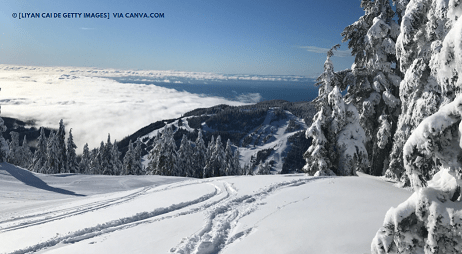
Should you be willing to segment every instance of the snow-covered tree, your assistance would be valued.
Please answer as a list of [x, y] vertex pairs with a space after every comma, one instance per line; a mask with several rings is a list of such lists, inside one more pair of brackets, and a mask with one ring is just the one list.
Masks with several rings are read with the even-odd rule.
[[123, 165], [120, 159], [121, 152], [118, 150], [118, 146], [117, 141], [114, 141], [114, 144], [113, 144], [111, 153], [112, 161], [111, 160], [113, 171], [115, 175], [119, 175], [123, 173]]
[[40, 128], [40, 134], [37, 141], [37, 148], [34, 154], [33, 160], [30, 169], [31, 171], [38, 172], [42, 173], [42, 169], [44, 166], [46, 162], [47, 146], [47, 139], [45, 135], [44, 128]]
[[134, 149], [132, 141], [130, 140], [129, 142], [128, 149], [123, 159], [124, 176], [125, 175], [133, 175], [135, 174], [134, 169], [134, 160], [133, 162], [134, 154]]
[[312, 124], [306, 131], [306, 138], [312, 138], [312, 144], [305, 153], [304, 157], [307, 162], [303, 169], [306, 172], [311, 175], [354, 175], [357, 169], [365, 170], [369, 164], [367, 157], [368, 155], [364, 145], [366, 141], [366, 137], [363, 128], [358, 124], [360, 119], [356, 108], [353, 102], [346, 103], [341, 93], [341, 88], [345, 86], [342, 78], [345, 74], [335, 73], [330, 58], [334, 55], [333, 50], [337, 49], [340, 45], [336, 45], [332, 49], [328, 51], [326, 61], [324, 65], [324, 73], [318, 78], [319, 94], [315, 101], [318, 111], [313, 120]]
[[[461, 200], [462, 170], [462, 150], [461, 141], [462, 96], [459, 96], [452, 102], [443, 107], [436, 113], [425, 119], [421, 123], [413, 132], [404, 146], [404, 165], [412, 186], [416, 191], [411, 197], [396, 208], [390, 209], [387, 213], [383, 226], [378, 232], [372, 243], [372, 253], [460, 253], [462, 249], [462, 209], [460, 205]], [[436, 165], [424, 163], [429, 159], [436, 161]], [[432, 180], [427, 182], [428, 175], [433, 175]]]
[[[393, 134], [396, 128], [396, 124], [399, 113], [400, 100], [397, 98], [399, 91], [398, 87], [401, 80], [401, 74], [396, 60], [395, 47], [396, 41], [399, 34], [399, 26], [394, 19], [394, 14], [389, 0], [362, 0], [361, 5], [366, 14], [344, 30], [342, 34], [344, 41], [349, 41], [349, 47], [355, 59], [350, 76], [344, 85], [348, 86], [347, 103], [352, 103], [358, 109], [360, 116], [360, 123], [366, 134], [366, 148], [371, 164], [369, 173], [380, 176], [387, 164], [392, 143], [390, 138], [386, 139], [382, 136], [377, 135], [379, 129]], [[379, 120], [381, 116], [387, 117], [390, 125], [380, 125]], [[384, 130], [385, 126], [390, 128]], [[380, 142], [381, 147], [377, 146]]]
[[[400, 136], [406, 142], [402, 146], [402, 160], [406, 175], [415, 192], [410, 198], [398, 206], [388, 211], [382, 228], [378, 231], [372, 243], [372, 253], [460, 253], [462, 249], [462, 210], [460, 204], [461, 200], [462, 168], [461, 122], [462, 116], [462, 97], [460, 90], [462, 83], [459, 77], [462, 70], [462, 19], [459, 18], [462, 13], [462, 5], [456, 0], [442, 1], [409, 1], [403, 20], [414, 21], [414, 26], [409, 26], [408, 34], [403, 36], [403, 41], [410, 44], [402, 49], [413, 48], [414, 52], [401, 52], [411, 63], [402, 84], [402, 89], [409, 89], [409, 105], [416, 111], [412, 117], [408, 114], [403, 114], [401, 120], [409, 137]], [[435, 105], [436, 109], [428, 109], [429, 105]], [[413, 41], [414, 37], [422, 39], [418, 41]], [[391, 171], [398, 175], [401, 171]], [[413, 83], [412, 76], [416, 78]], [[431, 115], [425, 118], [425, 114]], [[409, 87], [413, 84], [414, 88]]]
[[212, 143], [208, 145], [212, 147], [211, 148], [209, 153], [212, 154], [207, 159], [206, 165], [204, 169], [207, 173], [206, 177], [215, 177], [224, 176], [225, 174], [226, 166], [225, 161], [225, 157], [223, 145], [221, 140], [221, 136], [219, 135], [216, 139], [215, 143], [214, 144]]
[[112, 151], [113, 147], [112, 143], [110, 139], [110, 134], [108, 134], [107, 142], [106, 143], [102, 152], [101, 153], [101, 169], [104, 175], [113, 175], [114, 173], [113, 165], [112, 160], [113, 160], [112, 155]]
[[173, 132], [170, 126], [167, 126], [163, 131], [161, 137], [157, 141], [151, 151], [150, 171], [156, 174], [165, 175], [177, 175], [177, 166], [176, 145], [173, 136]]
[[271, 174], [271, 166], [268, 161], [264, 162], [260, 162], [260, 164], [259, 164], [257, 173], [260, 175], [266, 175]]
[[77, 147], [73, 140], [72, 129], [70, 129], [69, 132], [67, 143], [67, 150], [66, 148], [67, 153], [66, 158], [67, 156], [67, 172], [70, 173], [77, 173], [79, 170], [79, 166], [77, 162], [76, 153], [75, 149], [77, 148]]
[[215, 148], [215, 139], [213, 135], [212, 137], [209, 143], [208, 143], [205, 155], [205, 159], [206, 158], [204, 167], [203, 172], [203, 178], [205, 178], [212, 177], [214, 174], [213, 169], [211, 165], [211, 163], [213, 152]]
[[198, 136], [195, 142], [194, 153], [193, 159], [194, 167], [194, 177], [200, 178], [204, 177], [204, 170], [206, 159], [206, 153], [207, 149], [204, 142], [201, 129], [198, 132]]
[[14, 165], [20, 165], [22, 159], [20, 147], [19, 142], [19, 133], [17, 132], [12, 131], [11, 133], [10, 131], [11, 140], [9, 143], [9, 147], [8, 162]]
[[233, 158], [234, 170], [235, 170], [234, 174], [237, 175], [242, 175], [244, 174], [242, 169], [240, 165], [240, 156], [239, 149], [237, 148], [234, 153]]
[[335, 175], [332, 170], [333, 162], [336, 158], [335, 150], [333, 146], [333, 140], [328, 140], [329, 136], [332, 139], [333, 135], [328, 136], [329, 126], [331, 122], [332, 110], [328, 102], [328, 96], [331, 92], [339, 83], [334, 71], [333, 64], [330, 58], [333, 56], [333, 50], [337, 49], [340, 45], [336, 45], [328, 51], [326, 60], [324, 64], [324, 72], [318, 77], [316, 85], [319, 86], [319, 92], [318, 96], [314, 101], [316, 107], [318, 111], [314, 117], [311, 126], [305, 131], [306, 138], [312, 138], [311, 145], [305, 153], [303, 158], [306, 160], [306, 164], [303, 169], [306, 172], [311, 175], [317, 174], [320, 175]]
[[65, 138], [65, 128], [62, 118], [59, 123], [59, 128], [57, 133], [56, 134], [57, 150], [57, 154], [56, 154], [58, 162], [58, 172], [63, 173], [67, 170], [67, 156]]
[[224, 175], [236, 175], [236, 170], [234, 162], [234, 154], [232, 150], [232, 145], [230, 139], [228, 139], [226, 145], [224, 152], [224, 160], [225, 166]]
[[21, 162], [20, 166], [24, 168], [29, 168], [31, 165], [33, 157], [33, 155], [28, 144], [27, 139], [25, 134], [24, 137], [22, 144], [20, 148], [21, 152]]
[[140, 175], [144, 173], [141, 159], [142, 153], [142, 143], [140, 139], [138, 137], [137, 139], [133, 150], [132, 157], [132, 170], [135, 175]]
[[359, 122], [359, 115], [356, 108], [353, 104], [345, 104], [345, 121], [338, 132], [337, 143], [337, 149], [339, 156], [337, 174], [346, 176], [351, 175], [355, 175], [356, 170], [366, 171], [366, 167], [368, 167], [369, 163], [366, 149], [364, 145], [366, 140], [365, 133]]
[[195, 174], [193, 166], [194, 156], [194, 151], [190, 143], [185, 134], [183, 134], [180, 146], [177, 152], [178, 166], [178, 171], [180, 176], [193, 177]]
[[444, 38], [451, 27], [452, 22], [448, 20], [449, 1], [444, 0], [414, 0], [407, 3], [401, 24], [401, 32], [397, 39], [396, 48], [396, 53], [399, 60], [399, 66], [401, 70], [405, 75], [403, 80], [400, 85], [401, 115], [400, 113], [397, 130], [393, 137], [394, 140], [392, 152], [389, 159], [390, 163], [385, 175], [390, 178], [405, 182], [407, 178], [404, 173], [403, 160], [403, 147], [407, 139], [422, 120], [436, 112], [440, 106], [453, 100], [455, 95], [454, 90], [450, 89], [445, 91], [434, 75], [440, 71], [431, 63], [441, 48], [441, 43]]
[[90, 168], [92, 167], [90, 166], [91, 160], [91, 154], [88, 145], [88, 143], [86, 143], [83, 148], [83, 151], [79, 165], [79, 169], [80, 173], [89, 174], [91, 174]]
[[53, 174], [60, 173], [60, 167], [59, 169], [60, 164], [59, 155], [59, 150], [58, 137], [52, 130], [47, 140], [46, 151], [46, 162], [44, 166], [44, 168], [41, 173]]
[[3, 162], [7, 160], [7, 157], [9, 153], [9, 147], [7, 141], [4, 139], [3, 134], [7, 129], [7, 128], [4, 123], [4, 121], [0, 116], [0, 162]]
[[99, 154], [99, 150], [97, 148], [93, 148], [91, 151], [91, 157], [89, 174], [100, 174], [100, 162], [98, 154]]

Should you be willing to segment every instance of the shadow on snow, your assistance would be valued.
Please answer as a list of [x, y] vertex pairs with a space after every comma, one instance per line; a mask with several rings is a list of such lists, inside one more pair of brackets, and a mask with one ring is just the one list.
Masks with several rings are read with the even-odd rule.
[[66, 195], [81, 196], [86, 196], [81, 194], [77, 194], [74, 192], [67, 190], [50, 186], [45, 182], [30, 171], [19, 168], [7, 163], [0, 163], [0, 171], [4, 170], [5, 171], [18, 180], [29, 186], [44, 190], [53, 192]]

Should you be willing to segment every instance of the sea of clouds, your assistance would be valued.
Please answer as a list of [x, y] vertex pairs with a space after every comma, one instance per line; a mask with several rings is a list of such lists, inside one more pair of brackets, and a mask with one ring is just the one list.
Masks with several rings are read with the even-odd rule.
[[236, 79], [259, 80], [280, 80], [285, 78], [274, 76], [224, 75], [220, 74], [170, 71], [129, 71], [109, 69], [82, 68], [68, 67], [35, 67], [0, 65], [0, 95], [1, 115], [18, 118], [22, 120], [35, 120], [37, 127], [43, 126], [57, 128], [59, 122], [62, 118], [66, 126], [66, 133], [71, 128], [76, 143], [78, 147], [77, 151], [81, 153], [84, 143], [88, 143], [90, 148], [99, 146], [100, 141], [106, 141], [109, 132], [113, 141], [121, 139], [126, 136], [151, 123], [159, 120], [176, 118], [191, 110], [220, 104], [237, 105], [242, 105], [254, 100], [257, 94], [242, 95], [236, 100], [230, 100], [220, 97], [213, 97], [185, 92], [180, 92], [176, 90], [152, 85], [120, 83], [109, 77], [143, 76], [168, 80], [180, 77], [198, 80], [227, 80]]

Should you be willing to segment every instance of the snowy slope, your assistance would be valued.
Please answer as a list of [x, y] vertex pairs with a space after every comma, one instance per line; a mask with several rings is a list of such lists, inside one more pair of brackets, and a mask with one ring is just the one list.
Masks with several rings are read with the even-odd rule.
[[394, 187], [391, 183], [370, 176], [324, 178], [295, 175], [244, 176], [202, 179], [194, 179], [154, 176], [99, 176], [77, 175], [44, 175], [32, 173], [2, 162], [0, 166], [0, 253], [26, 253], [32, 251], [43, 253], [290, 253], [369, 253], [371, 240], [382, 223], [386, 211], [409, 197], [411, 192]]
[[[197, 130], [201, 130], [204, 136], [206, 145], [210, 141], [211, 137], [221, 135], [224, 144], [230, 139], [235, 149], [239, 149], [241, 167], [249, 163], [256, 172], [258, 165], [268, 161], [272, 166], [273, 172], [279, 173], [286, 168], [284, 173], [298, 171], [304, 166], [303, 154], [309, 146], [309, 142], [304, 135], [304, 131], [308, 126], [305, 120], [282, 107], [298, 109], [286, 101], [270, 101], [251, 106], [233, 107], [223, 106], [223, 110], [218, 106], [202, 110], [216, 111], [215, 115], [202, 112], [193, 112], [191, 116], [186, 116], [176, 119], [165, 120], [152, 124], [123, 140], [119, 143], [119, 147], [124, 152], [129, 139], [134, 140], [139, 137], [143, 143], [144, 152], [143, 165], [148, 166], [148, 153], [152, 149], [154, 137], [168, 126], [175, 132], [174, 138], [178, 147], [183, 133], [187, 136], [190, 141], [194, 142], [197, 137]], [[311, 105], [306, 105], [300, 103], [310, 116]], [[299, 142], [297, 149], [293, 149], [293, 142]]]

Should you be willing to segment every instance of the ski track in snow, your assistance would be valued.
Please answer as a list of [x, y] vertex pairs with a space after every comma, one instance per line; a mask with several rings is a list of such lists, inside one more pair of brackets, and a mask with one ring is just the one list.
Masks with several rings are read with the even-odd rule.
[[[202, 212], [206, 215], [205, 225], [192, 235], [182, 240], [177, 246], [170, 249], [171, 253], [187, 254], [191, 253], [198, 254], [218, 253], [229, 245], [245, 237], [251, 233], [260, 221], [271, 215], [266, 216], [249, 228], [245, 228], [238, 232], [234, 232], [240, 219], [256, 211], [260, 205], [266, 204], [261, 201], [282, 188], [295, 187], [323, 178], [323, 177], [304, 178], [270, 184], [266, 187], [258, 190], [251, 194], [241, 194], [232, 184], [225, 180], [217, 179], [193, 180], [170, 184], [157, 187], [153, 186], [141, 188], [130, 194], [123, 196], [67, 208], [14, 218], [0, 222], [0, 233], [21, 229], [94, 211], [123, 203], [154, 192], [161, 192], [190, 185], [209, 184], [213, 186], [215, 190], [195, 199], [170, 205], [170, 206], [157, 208], [152, 211], [144, 211], [131, 216], [107, 222], [90, 227], [60, 235], [46, 241], [21, 249], [10, 252], [16, 254], [34, 252], [59, 245], [74, 243], [112, 232], [162, 220], [174, 218], [195, 213]], [[284, 207], [278, 207], [276, 212]]]
[[323, 177], [318, 178], [300, 179], [287, 182], [282, 182], [270, 185], [269, 187], [262, 189], [251, 195], [238, 196], [238, 191], [233, 188], [229, 183], [225, 182], [225, 189], [227, 193], [227, 197], [220, 202], [214, 205], [207, 210], [207, 218], [205, 226], [197, 233], [185, 239], [176, 247], [171, 249], [169, 252], [181, 254], [205, 254], [218, 253], [228, 245], [246, 236], [252, 232], [254, 228], [248, 228], [236, 233], [232, 234], [233, 230], [237, 225], [240, 219], [250, 214], [258, 209], [258, 206], [263, 204], [261, 201], [276, 191], [288, 187], [296, 187], [311, 181], [322, 179]]

